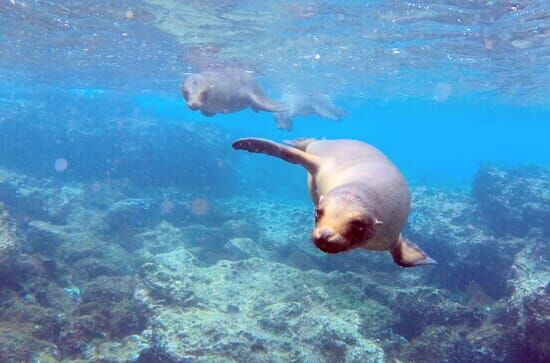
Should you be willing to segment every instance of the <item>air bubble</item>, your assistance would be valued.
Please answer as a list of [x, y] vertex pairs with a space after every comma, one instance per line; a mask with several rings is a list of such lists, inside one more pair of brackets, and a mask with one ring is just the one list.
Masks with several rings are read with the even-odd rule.
[[55, 160], [54, 167], [57, 172], [64, 172], [68, 167], [68, 162], [66, 159], [62, 158], [59, 158]]

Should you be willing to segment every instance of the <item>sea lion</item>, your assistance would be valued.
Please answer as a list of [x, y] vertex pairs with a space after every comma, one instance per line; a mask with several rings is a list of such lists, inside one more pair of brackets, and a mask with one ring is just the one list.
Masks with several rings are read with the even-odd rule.
[[395, 263], [403, 267], [410, 267], [437, 263], [416, 245], [401, 235], [410, 210], [410, 194], [406, 181], [391, 161], [381, 151], [366, 143], [353, 140], [326, 140], [302, 139], [283, 145], [266, 139], [247, 138], [236, 140], [232, 145], [234, 149], [275, 156], [289, 162], [302, 165], [308, 172], [308, 186], [311, 198], [315, 206], [315, 227], [312, 233], [313, 242], [318, 248], [327, 253], [337, 253], [359, 248], [378, 251], [389, 250]]
[[291, 131], [293, 124], [293, 118], [299, 116], [316, 115], [330, 120], [339, 121], [346, 115], [345, 111], [335, 106], [330, 99], [330, 98], [325, 95], [319, 94], [301, 94], [297, 92], [283, 94], [282, 102], [289, 107], [289, 111], [274, 113], [274, 117], [277, 128]]
[[207, 71], [190, 75], [184, 81], [181, 87], [182, 95], [186, 102], [188, 107], [193, 111], [200, 110], [202, 114], [209, 117], [213, 116], [217, 113], [228, 113], [237, 112], [249, 107], [255, 111], [282, 112], [288, 110], [288, 107], [270, 100], [265, 97], [259, 85], [250, 73], [243, 70], [230, 68], [220, 71]]

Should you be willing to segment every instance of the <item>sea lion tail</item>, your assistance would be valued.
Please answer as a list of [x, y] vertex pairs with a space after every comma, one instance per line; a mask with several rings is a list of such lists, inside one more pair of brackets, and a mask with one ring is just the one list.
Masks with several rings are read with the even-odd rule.
[[391, 249], [390, 252], [395, 263], [403, 267], [412, 267], [425, 265], [432, 264], [437, 264], [437, 262], [428, 256], [422, 249], [412, 242], [404, 237], [400, 236], [398, 240]]
[[233, 142], [232, 147], [237, 150], [246, 150], [253, 153], [260, 153], [277, 157], [291, 163], [302, 165], [305, 168], [311, 173], [315, 173], [319, 168], [321, 160], [316, 156], [303, 151], [296, 148], [277, 143], [271, 140], [256, 138], [242, 138], [244, 139], [239, 139]]

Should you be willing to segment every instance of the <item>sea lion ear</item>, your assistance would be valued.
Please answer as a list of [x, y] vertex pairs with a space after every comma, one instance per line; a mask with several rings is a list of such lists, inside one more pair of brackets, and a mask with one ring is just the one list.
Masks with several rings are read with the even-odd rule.
[[403, 267], [412, 267], [430, 264], [437, 264], [437, 262], [431, 258], [415, 244], [404, 237], [400, 236], [398, 240], [390, 250], [393, 259], [395, 263]]

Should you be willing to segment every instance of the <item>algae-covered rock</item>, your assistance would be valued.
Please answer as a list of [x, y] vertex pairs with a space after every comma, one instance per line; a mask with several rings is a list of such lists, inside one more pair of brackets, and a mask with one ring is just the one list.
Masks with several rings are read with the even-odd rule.
[[399, 319], [394, 323], [394, 328], [397, 333], [407, 338], [412, 338], [423, 332], [429, 325], [442, 326], [476, 325], [477, 321], [472, 311], [458, 301], [452, 299], [446, 291], [429, 287], [412, 287], [398, 289], [394, 292], [394, 296], [391, 300], [391, 308], [393, 313], [398, 315]]
[[253, 257], [259, 257], [263, 258], [268, 259], [274, 255], [268, 251], [261, 245], [256, 241], [255, 241], [250, 238], [238, 238], [232, 238], [225, 243], [224, 249], [228, 251], [232, 258], [230, 259], [241, 259]]
[[185, 243], [186, 239], [182, 231], [168, 222], [164, 221], [160, 223], [153, 229], [147, 230], [132, 237], [132, 249], [136, 249], [143, 248], [152, 254], [165, 253], [180, 247]]
[[479, 284], [489, 296], [495, 299], [501, 298], [506, 294], [508, 287], [508, 281], [512, 272], [513, 257], [524, 245], [524, 241], [510, 240], [501, 238], [497, 239], [486, 230], [481, 222], [481, 218], [474, 201], [466, 192], [457, 191], [453, 192], [437, 190], [432, 188], [421, 187], [413, 189], [413, 207], [405, 234], [412, 240], [421, 245], [428, 254], [438, 261], [438, 266], [430, 271], [425, 277], [428, 283], [436, 283], [442, 288], [464, 291], [472, 283]]
[[283, 265], [256, 258], [237, 262], [221, 261], [210, 267], [198, 267], [190, 258], [181, 258], [182, 250], [174, 254], [169, 253], [156, 256], [156, 263], [144, 265], [141, 271], [143, 287], [139, 294], [155, 313], [151, 320], [161, 327], [159, 337], [164, 354], [177, 361], [188, 359], [197, 362], [219, 361], [236, 362], [244, 361], [269, 362], [275, 361], [364, 362], [384, 362], [384, 352], [364, 334], [363, 323], [364, 315], [334, 302], [335, 291], [329, 276], [315, 272], [305, 272]]
[[125, 198], [127, 199], [120, 200], [111, 205], [105, 217], [104, 218], [106, 223], [110, 226], [111, 230], [115, 232], [120, 231], [129, 230], [137, 228], [143, 228], [149, 225], [153, 220], [157, 211], [151, 200], [134, 198]]
[[18, 248], [17, 241], [15, 233], [15, 224], [10, 218], [2, 203], [0, 203], [0, 277], [2, 273], [2, 269], [11, 264], [11, 262], [15, 255]]
[[34, 338], [29, 336], [24, 333], [11, 328], [5, 328], [0, 326], [0, 362], [7, 363], [33, 362], [37, 360], [47, 362], [57, 362], [60, 357], [60, 353], [55, 345], [46, 341]]
[[27, 240], [32, 251], [34, 252], [48, 255], [54, 253], [58, 247], [60, 245], [68, 240], [68, 237], [63, 227], [63, 226], [54, 225], [44, 221], [33, 220], [28, 223], [27, 230]]
[[531, 228], [542, 228], [546, 236], [550, 236], [550, 170], [532, 166], [511, 170], [505, 170], [493, 167], [480, 168], [474, 179], [472, 192], [483, 214], [483, 218], [492, 230], [498, 235], [526, 236]]

